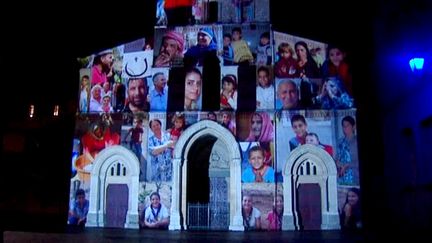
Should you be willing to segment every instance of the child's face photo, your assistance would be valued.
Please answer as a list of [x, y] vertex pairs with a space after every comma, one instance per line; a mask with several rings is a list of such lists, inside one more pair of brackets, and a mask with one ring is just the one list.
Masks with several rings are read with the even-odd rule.
[[343, 54], [338, 48], [334, 48], [330, 50], [329, 51], [329, 58], [332, 63], [336, 65], [338, 65], [342, 60], [343, 62]]
[[254, 151], [252, 152], [251, 153], [249, 159], [251, 166], [255, 169], [259, 169], [263, 166], [264, 158], [262, 151]]
[[230, 121], [230, 116], [227, 114], [223, 114], [222, 117], [222, 122], [226, 124]]
[[103, 106], [109, 106], [110, 104], [110, 98], [106, 96], [106, 97], [103, 98]]
[[225, 47], [229, 45], [231, 43], [231, 39], [228, 37], [224, 37], [223, 40], [223, 44]]
[[244, 196], [242, 201], [242, 205], [244, 209], [251, 209], [252, 207], [252, 201], [251, 197], [247, 196]]
[[104, 83], [103, 86], [104, 91], [109, 91], [110, 87], [110, 83], [108, 81]]
[[276, 199], [276, 205], [275, 203], [276, 209], [278, 209], [280, 211], [282, 210], [284, 205], [283, 200], [284, 199], [280, 196], [279, 195]]
[[183, 125], [183, 120], [181, 119], [175, 119], [174, 125], [176, 129], [180, 129]]
[[319, 144], [318, 139], [313, 135], [307, 135], [306, 138], [305, 142], [307, 143], [305, 144], [310, 144], [317, 145]]
[[358, 195], [355, 192], [349, 191], [347, 195], [348, 201], [348, 202], [350, 205], [354, 205], [358, 203], [359, 199]]
[[86, 88], [89, 87], [90, 82], [88, 78], [84, 77], [82, 79], [82, 87]]
[[306, 134], [306, 130], [307, 128], [306, 124], [301, 121], [295, 121], [294, 123], [293, 121], [292, 127], [294, 131], [295, 134], [300, 137], [305, 135]]
[[281, 58], [286, 59], [290, 58], [291, 57], [291, 53], [288, 51], [284, 51], [280, 54], [281, 56]]
[[260, 38], [260, 41], [261, 45], [265, 45], [269, 44], [269, 40], [270, 42], [269, 38], [265, 37], [261, 37], [263, 38]]
[[158, 196], [154, 195], [151, 197], [151, 204], [153, 208], [155, 208], [159, 207], [160, 203], [160, 198]]
[[268, 87], [269, 83], [269, 78], [267, 72], [263, 71], [260, 71], [258, 74], [258, 81], [260, 85], [260, 86], [264, 87]]
[[85, 195], [78, 195], [77, 198], [78, 203], [80, 204], [84, 204], [85, 200]]
[[240, 32], [236, 31], [235, 31], [232, 33], [232, 37], [234, 41], [236, 41], [240, 40], [241, 37]]
[[232, 92], [234, 89], [234, 85], [230, 82], [223, 82], [223, 90], [230, 92]]
[[138, 120], [135, 119], [133, 122], [133, 124], [137, 127], [141, 127], [142, 126], [142, 122]]

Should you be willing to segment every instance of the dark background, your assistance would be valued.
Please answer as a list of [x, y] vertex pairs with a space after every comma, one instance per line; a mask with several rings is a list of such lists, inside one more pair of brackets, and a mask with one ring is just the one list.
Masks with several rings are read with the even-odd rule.
[[[0, 174], [0, 230], [63, 231], [66, 224], [68, 204], [72, 142], [78, 94], [78, 69], [76, 58], [81, 57], [134, 40], [153, 33], [155, 1], [144, 1], [137, 3], [122, 1], [116, 4], [106, 2], [92, 3], [77, 2], [41, 3], [25, 3], [18, 1], [6, 5], [2, 2], [0, 50], [2, 116], [1, 133], [3, 143]], [[432, 99], [418, 100], [411, 98], [421, 90], [432, 91], [429, 83], [431, 75], [425, 70], [425, 76], [415, 78], [415, 83], [405, 81], [412, 79], [406, 58], [413, 53], [430, 51], [432, 7], [429, 1], [414, 0], [384, 1], [294, 1], [273, 1], [271, 1], [271, 19], [275, 30], [323, 42], [343, 45], [348, 52], [353, 75], [354, 95], [358, 108], [357, 125], [359, 145], [364, 224], [367, 230], [377, 232], [384, 227], [400, 229], [429, 229], [432, 224], [430, 174], [425, 173], [421, 184], [414, 182], [398, 183], [404, 176], [409, 166], [404, 156], [397, 156], [396, 150], [414, 151], [414, 157], [431, 158], [428, 154], [422, 156], [429, 143], [420, 145], [416, 139], [420, 127], [430, 125]], [[29, 104], [36, 104], [36, 118], [32, 120], [27, 117]], [[414, 149], [407, 149], [398, 139], [413, 138]], [[52, 111], [55, 103], [61, 106], [60, 117], [52, 118]], [[403, 200], [410, 200], [411, 195], [419, 195], [418, 190], [423, 198], [404, 205]], [[420, 207], [423, 211], [412, 211]]]

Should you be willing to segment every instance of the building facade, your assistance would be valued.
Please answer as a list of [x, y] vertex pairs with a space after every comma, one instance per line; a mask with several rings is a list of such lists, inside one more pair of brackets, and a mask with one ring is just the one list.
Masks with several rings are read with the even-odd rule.
[[132, 228], [162, 228], [172, 230], [200, 229], [205, 230], [312, 230], [339, 229], [343, 227], [361, 227], [359, 168], [356, 129], [356, 110], [351, 87], [352, 79], [344, 50], [340, 47], [274, 30], [269, 21], [269, 2], [264, 0], [236, 1], [202, 1], [177, 2], [173, 1], [158, 1], [157, 20], [153, 38], [144, 38], [81, 58], [79, 103], [74, 140], [70, 201], [74, 205], [76, 190], [83, 189], [89, 202], [85, 226]]

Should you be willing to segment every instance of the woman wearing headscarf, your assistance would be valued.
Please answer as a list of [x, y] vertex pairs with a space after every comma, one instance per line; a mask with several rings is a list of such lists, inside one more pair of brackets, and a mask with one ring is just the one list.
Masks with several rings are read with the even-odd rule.
[[251, 117], [251, 127], [249, 135], [246, 140], [246, 141], [251, 142], [257, 141], [258, 142], [272, 142], [273, 138], [273, 132], [274, 128], [270, 117], [268, 113], [266, 112], [255, 112]]
[[206, 58], [213, 57], [217, 58], [217, 46], [214, 33], [211, 27], [203, 27], [198, 31], [197, 38], [197, 45], [191, 47], [185, 54], [185, 64], [195, 65], [202, 66]]

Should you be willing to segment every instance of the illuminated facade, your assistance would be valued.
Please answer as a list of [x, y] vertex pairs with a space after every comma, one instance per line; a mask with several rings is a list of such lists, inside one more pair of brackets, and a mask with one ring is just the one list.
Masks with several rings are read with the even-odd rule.
[[[337, 229], [350, 226], [345, 224], [344, 215], [348, 195], [359, 189], [359, 181], [355, 103], [352, 97], [351, 78], [344, 51], [339, 47], [273, 30], [270, 25], [268, 1], [184, 1], [186, 6], [171, 6], [171, 0], [157, 6], [157, 23], [152, 40], [143, 38], [81, 59], [79, 113], [76, 120], [70, 200], [74, 206], [76, 190], [83, 189], [89, 202], [86, 226], [132, 228], [158, 227], [173, 230], [192, 229], [215, 230], [298, 230]], [[160, 203], [153, 203], [153, 192], [158, 192]], [[182, 17], [186, 12], [189, 25], [182, 25]]]

